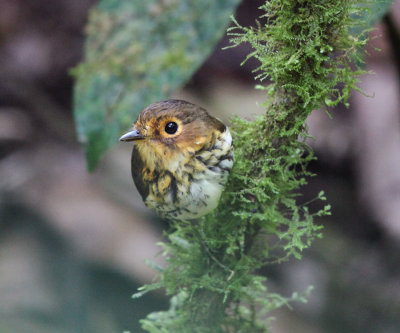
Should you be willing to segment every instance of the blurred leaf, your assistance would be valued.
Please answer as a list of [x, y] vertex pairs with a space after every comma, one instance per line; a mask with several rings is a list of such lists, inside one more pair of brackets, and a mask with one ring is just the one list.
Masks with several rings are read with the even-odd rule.
[[374, 1], [371, 10], [372, 10], [372, 14], [370, 18], [370, 25], [373, 25], [379, 22], [382, 18], [390, 9], [391, 5], [397, 0], [380, 0], [378, 1]]
[[204, 0], [200, 1], [182, 0], [102, 0], [91, 12], [87, 29], [86, 54], [86, 61], [72, 72], [78, 77], [75, 89], [75, 115], [78, 137], [85, 146], [89, 171], [93, 170], [104, 151], [117, 142], [120, 135], [128, 129], [142, 109], [153, 102], [167, 97], [189, 79], [210, 53], [222, 35], [239, 0]]
[[375, 0], [373, 1], [369, 1], [359, 4], [367, 9], [364, 13], [363, 17], [359, 18], [359, 22], [363, 23], [352, 29], [352, 34], [358, 34], [370, 28], [381, 20], [384, 15], [389, 11], [391, 6], [396, 0]]

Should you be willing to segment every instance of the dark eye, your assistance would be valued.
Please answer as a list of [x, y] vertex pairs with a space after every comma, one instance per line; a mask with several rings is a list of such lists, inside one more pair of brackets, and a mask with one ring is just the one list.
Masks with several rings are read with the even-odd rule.
[[178, 124], [175, 122], [168, 122], [165, 126], [164, 130], [165, 130], [166, 133], [171, 134], [171, 135], [176, 133], [178, 129]]

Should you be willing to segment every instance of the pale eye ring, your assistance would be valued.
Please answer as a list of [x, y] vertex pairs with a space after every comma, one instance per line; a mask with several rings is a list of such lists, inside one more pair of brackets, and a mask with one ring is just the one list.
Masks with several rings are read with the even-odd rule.
[[165, 132], [168, 134], [172, 135], [176, 133], [178, 129], [178, 124], [175, 122], [171, 122], [173, 121], [166, 123], [165, 127], [164, 128]]

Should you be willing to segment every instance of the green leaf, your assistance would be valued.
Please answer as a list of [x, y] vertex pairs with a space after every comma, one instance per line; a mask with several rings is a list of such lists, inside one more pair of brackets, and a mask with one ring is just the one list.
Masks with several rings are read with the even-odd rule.
[[351, 29], [351, 33], [356, 36], [366, 30], [369, 30], [374, 25], [379, 22], [382, 18], [390, 9], [395, 0], [378, 0], [376, 1], [368, 1], [359, 5], [367, 9], [360, 15], [358, 15], [357, 19], [361, 24], [356, 26]]
[[382, 18], [390, 9], [395, 0], [381, 0], [377, 1], [374, 1], [372, 6], [371, 8], [372, 14], [370, 18], [369, 25], [373, 25], [380, 21]]
[[85, 147], [89, 171], [93, 170], [104, 151], [119, 141], [119, 136], [130, 127], [142, 109], [153, 102], [166, 98], [187, 81], [207, 57], [224, 32], [231, 16], [240, 0], [204, 0], [200, 1], [182, 0], [161, 1], [157, 0], [102, 0], [91, 12], [87, 29], [87, 36], [85, 52], [86, 61], [72, 71], [77, 78], [74, 104], [76, 125], [79, 140]]

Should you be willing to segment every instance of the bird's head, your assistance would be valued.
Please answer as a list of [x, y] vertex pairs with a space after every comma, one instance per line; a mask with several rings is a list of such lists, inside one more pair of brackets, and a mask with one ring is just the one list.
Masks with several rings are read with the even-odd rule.
[[218, 133], [225, 131], [225, 125], [221, 122], [208, 114], [206, 110], [186, 101], [178, 100], [167, 100], [152, 104], [143, 110], [134, 124], [132, 130], [121, 137], [119, 141], [133, 141], [137, 146], [139, 152], [149, 163], [153, 160], [161, 160], [175, 159], [180, 155], [192, 155], [199, 150], [212, 141]]

